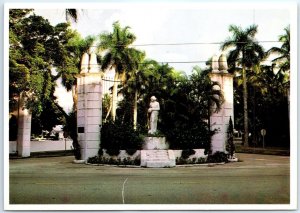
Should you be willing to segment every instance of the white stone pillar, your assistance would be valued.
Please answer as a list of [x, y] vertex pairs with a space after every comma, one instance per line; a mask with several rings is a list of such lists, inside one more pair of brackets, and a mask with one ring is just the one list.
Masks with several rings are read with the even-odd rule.
[[89, 157], [93, 157], [97, 155], [100, 147], [100, 133], [102, 122], [102, 85], [101, 81], [102, 75], [97, 68], [95, 56], [92, 56], [90, 62], [92, 61], [93, 64], [89, 63], [89, 72], [86, 72], [86, 64], [83, 63], [88, 61], [87, 55], [85, 54], [82, 61], [82, 66], [81, 73], [77, 77], [77, 89], [78, 94], [77, 113], [77, 126], [78, 138], [79, 144], [81, 148], [81, 159], [86, 161]]
[[23, 157], [29, 157], [30, 155], [30, 147], [31, 127], [31, 117], [32, 117], [30, 112], [28, 109], [24, 108], [24, 103], [22, 99], [20, 97], [20, 105], [18, 113], [18, 127], [17, 146], [17, 150], [18, 156]]
[[214, 72], [210, 73], [211, 82], [212, 81], [220, 83], [220, 88], [223, 94], [224, 98], [224, 102], [222, 106], [220, 111], [212, 114], [210, 120], [211, 130], [217, 129], [217, 133], [213, 135], [211, 140], [212, 150], [212, 154], [218, 151], [225, 152], [226, 148], [227, 133], [228, 129], [229, 122], [230, 116], [234, 122], [234, 117], [233, 88], [233, 75], [227, 72], [227, 66], [226, 57], [222, 54], [219, 59], [219, 72]]

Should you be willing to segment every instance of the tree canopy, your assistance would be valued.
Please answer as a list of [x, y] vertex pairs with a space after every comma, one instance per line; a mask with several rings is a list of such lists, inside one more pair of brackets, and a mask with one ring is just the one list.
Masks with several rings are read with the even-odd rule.
[[[112, 32], [104, 32], [99, 35], [98, 55], [103, 53], [102, 57], [98, 56], [103, 71], [113, 68], [116, 72], [112, 94], [105, 96], [105, 110], [109, 112], [109, 105], [112, 106], [112, 120], [118, 119], [118, 123], [132, 123], [135, 128], [142, 132], [147, 128], [147, 110], [151, 96], [155, 95], [161, 105], [159, 125], [161, 130], [170, 140], [174, 141], [173, 147], [187, 148], [192, 146], [205, 147], [208, 151], [211, 133], [209, 123], [209, 117], [211, 113], [211, 106], [215, 104], [218, 110], [222, 103], [223, 97], [220, 91], [213, 89], [217, 82], [211, 82], [208, 75], [209, 69], [204, 70], [195, 66], [190, 77], [176, 70], [168, 64], [161, 64], [154, 60], [147, 59], [146, 53], [131, 46], [137, 38], [128, 26], [122, 27], [119, 22], [114, 22]], [[76, 76], [80, 71], [80, 63], [82, 54], [88, 51], [97, 38], [90, 36], [86, 38], [82, 38], [79, 33], [71, 29], [69, 23], [61, 23], [53, 26], [43, 17], [35, 15], [33, 10], [17, 9], [10, 9], [9, 14], [9, 97], [10, 111], [14, 111], [18, 106], [18, 100], [23, 97], [26, 101], [26, 107], [33, 112], [33, 127], [37, 133], [43, 130], [50, 130], [54, 125], [64, 123], [72, 134], [73, 141], [77, 141], [76, 124], [76, 109], [69, 115], [59, 106], [54, 95], [57, 79], [60, 78], [67, 91], [73, 90], [73, 100], [76, 107]], [[271, 48], [267, 53], [255, 39], [258, 27], [254, 24], [245, 29], [231, 24], [228, 31], [232, 34], [221, 46], [221, 50], [229, 50], [228, 55], [229, 72], [240, 74], [235, 76], [234, 87], [235, 127], [244, 127], [245, 136], [248, 137], [248, 125], [251, 132], [257, 133], [260, 128], [267, 128], [280, 133], [279, 123], [288, 123], [287, 105], [289, 84], [290, 58], [290, 32], [289, 27], [284, 29], [284, 34], [278, 37], [283, 46]], [[270, 54], [277, 54], [272, 65], [262, 65], [261, 61]], [[73, 9], [66, 9], [67, 14], [76, 20], [77, 11]], [[283, 140], [287, 140], [288, 128], [283, 128], [284, 134]], [[122, 94], [123, 100], [117, 104], [117, 94]], [[278, 118], [278, 122], [274, 122], [274, 117]]]

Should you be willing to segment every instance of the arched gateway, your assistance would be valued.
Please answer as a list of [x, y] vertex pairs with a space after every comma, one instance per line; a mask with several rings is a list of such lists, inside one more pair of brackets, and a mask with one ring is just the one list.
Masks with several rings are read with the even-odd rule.
[[[82, 58], [81, 72], [77, 77], [78, 92], [77, 121], [78, 129], [77, 127], [79, 141], [81, 148], [81, 159], [83, 163], [90, 157], [97, 156], [100, 145], [100, 136], [102, 120], [102, 79], [101, 81], [102, 73], [97, 65], [96, 56], [94, 53], [89, 55], [85, 53]], [[218, 58], [217, 56], [213, 56], [212, 63], [212, 71], [210, 75], [211, 80], [219, 83], [222, 92], [224, 97], [224, 102], [220, 111], [213, 113], [210, 118], [211, 130], [217, 129], [217, 133], [212, 136], [212, 154], [218, 151], [225, 152], [226, 150], [227, 131], [230, 117], [233, 119], [233, 75], [228, 73], [227, 69], [228, 69], [226, 56], [223, 54]], [[168, 150], [169, 153], [173, 151], [172, 150]]]

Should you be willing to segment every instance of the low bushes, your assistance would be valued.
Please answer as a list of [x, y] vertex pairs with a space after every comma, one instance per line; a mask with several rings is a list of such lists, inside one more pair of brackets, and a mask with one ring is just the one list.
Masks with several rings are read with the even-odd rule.
[[214, 132], [208, 130], [207, 124], [203, 123], [200, 124], [191, 126], [184, 128], [175, 128], [173, 129], [165, 132], [167, 139], [170, 143], [170, 148], [173, 149], [180, 149], [184, 150], [189, 149], [205, 149], [206, 154], [210, 152], [211, 142], [211, 136]]
[[213, 154], [208, 156], [207, 161], [207, 163], [218, 163], [225, 162], [227, 163], [228, 161], [227, 154], [226, 154], [223, 152], [216, 152]]
[[142, 146], [143, 141], [143, 137], [138, 132], [134, 130], [131, 124], [127, 123], [123, 123], [119, 121], [114, 122], [110, 121], [111, 122], [104, 123], [101, 132], [101, 147], [102, 149], [106, 149], [108, 154], [113, 155], [117, 155], [119, 154], [119, 150], [127, 150], [128, 154], [132, 153], [133, 154], [135, 149], [136, 150], [140, 150]]
[[106, 157], [102, 156], [94, 156], [96, 157], [89, 158], [87, 162], [93, 164], [103, 164], [120, 165], [135, 165], [139, 166], [140, 164], [140, 158], [138, 158], [132, 159], [128, 157], [123, 159], [119, 158]]
[[193, 158], [191, 159], [180, 157], [181, 158], [176, 158], [176, 165], [189, 164], [202, 164], [206, 163], [206, 158], [201, 157], [197, 158]]

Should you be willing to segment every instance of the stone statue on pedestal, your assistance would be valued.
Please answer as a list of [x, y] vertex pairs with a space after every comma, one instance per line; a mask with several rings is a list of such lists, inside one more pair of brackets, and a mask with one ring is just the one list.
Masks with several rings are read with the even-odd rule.
[[151, 134], [155, 134], [157, 130], [157, 126], [158, 116], [160, 108], [159, 102], [157, 102], [157, 100], [155, 96], [153, 96], [149, 99], [151, 100], [149, 110], [148, 108], [148, 112], [150, 115], [150, 120], [149, 125], [150, 127], [148, 133]]

